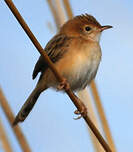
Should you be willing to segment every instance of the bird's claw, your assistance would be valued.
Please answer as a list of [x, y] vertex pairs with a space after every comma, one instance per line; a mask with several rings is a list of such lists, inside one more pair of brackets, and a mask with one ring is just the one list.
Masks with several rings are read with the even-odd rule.
[[70, 85], [69, 84], [65, 78], [63, 78], [62, 83], [61, 81], [57, 88], [59, 90], [65, 89], [66, 90], [70, 89]]
[[75, 118], [72, 119], [77, 120], [80, 119], [82, 117], [81, 112], [80, 114], [79, 110], [75, 110], [74, 113], [74, 114], [79, 115], [81, 115]]
[[82, 102], [82, 106], [80, 112], [79, 110], [75, 110], [75, 112], [73, 112], [77, 115], [81, 115], [76, 118], [73, 119], [76, 120], [77, 120], [81, 118], [86, 116], [87, 114], [87, 110], [84, 104]]

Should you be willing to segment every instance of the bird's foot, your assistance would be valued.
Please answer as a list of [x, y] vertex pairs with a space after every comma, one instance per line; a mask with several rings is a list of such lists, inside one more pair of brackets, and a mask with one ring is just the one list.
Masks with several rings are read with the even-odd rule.
[[61, 83], [60, 81], [60, 83], [57, 87], [58, 90], [62, 90], [63, 89], [67, 90], [70, 89], [70, 85], [69, 84], [65, 78], [64, 77]]
[[87, 113], [87, 109], [83, 103], [81, 103], [81, 110], [79, 111], [80, 110], [75, 110], [75, 112], [73, 112], [77, 115], [81, 115], [76, 118], [73, 119], [77, 120], [83, 117], [86, 117]]

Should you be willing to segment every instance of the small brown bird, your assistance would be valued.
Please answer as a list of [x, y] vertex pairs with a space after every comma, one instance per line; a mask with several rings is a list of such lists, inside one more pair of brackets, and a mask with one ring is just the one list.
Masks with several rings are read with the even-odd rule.
[[[83, 89], [90, 83], [93, 78], [94, 80], [101, 58], [101, 49], [99, 43], [101, 32], [107, 29], [111, 28], [113, 27], [108, 25], [104, 26], [101, 26], [98, 22], [93, 16], [87, 14], [83, 15], [77, 16], [68, 21], [62, 26], [57, 34], [49, 41], [44, 50], [45, 50], [48, 55], [53, 62], [56, 68], [60, 73], [62, 76], [66, 78], [72, 90], [75, 91]], [[51, 87], [56, 89], [59, 85], [59, 83], [56, 79], [53, 73], [45, 62], [42, 56], [41, 55], [35, 66], [33, 73], [33, 79], [36, 79], [35, 78], [40, 71], [42, 73], [41, 74], [38, 82], [35, 88], [25, 103], [22, 107], [15, 119], [13, 125], [17, 125], [16, 124], [21, 121], [24, 121], [32, 109], [38, 98], [41, 93], [42, 92], [47, 89]]]

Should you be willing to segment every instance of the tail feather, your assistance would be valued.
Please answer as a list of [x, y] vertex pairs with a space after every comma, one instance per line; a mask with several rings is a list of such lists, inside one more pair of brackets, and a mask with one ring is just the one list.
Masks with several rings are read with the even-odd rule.
[[17, 125], [17, 123], [24, 121], [34, 106], [37, 100], [41, 93], [41, 91], [36, 88], [35, 88], [24, 104], [19, 112], [16, 117], [13, 123], [13, 126]]

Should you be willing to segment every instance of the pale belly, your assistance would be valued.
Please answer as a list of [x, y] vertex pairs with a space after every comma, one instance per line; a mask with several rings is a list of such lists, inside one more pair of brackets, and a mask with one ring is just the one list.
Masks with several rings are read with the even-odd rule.
[[76, 72], [76, 70], [74, 71], [73, 72], [70, 77], [70, 74], [67, 78], [68, 81], [70, 85], [72, 90], [75, 91], [84, 89], [87, 85], [89, 85], [92, 79], [94, 79], [97, 72], [98, 67], [99, 63], [91, 63], [90, 65], [86, 65], [82, 67], [79, 67], [79, 70], [78, 68]]
[[69, 67], [69, 71], [65, 70], [67, 72], [64, 72], [63, 76], [67, 79], [70, 85], [72, 90], [75, 91], [81, 90], [85, 88], [91, 81], [93, 79], [94, 79], [97, 72], [98, 67], [100, 62], [100, 57], [97, 59], [93, 58], [95, 59], [90, 58], [92, 59], [86, 57], [84, 60], [83, 57], [77, 56], [76, 59], [76, 61], [74, 61], [71, 63], [71, 67]]

